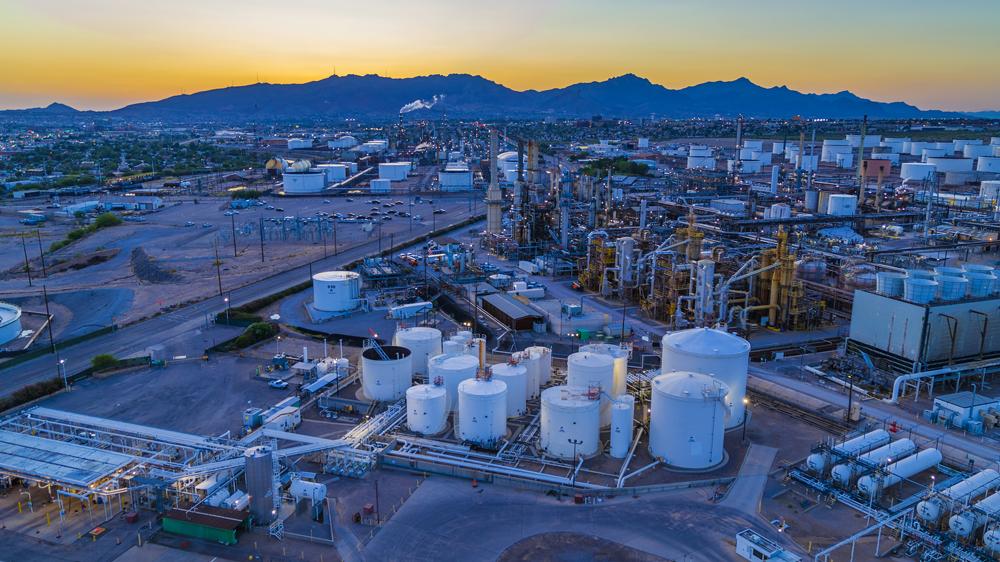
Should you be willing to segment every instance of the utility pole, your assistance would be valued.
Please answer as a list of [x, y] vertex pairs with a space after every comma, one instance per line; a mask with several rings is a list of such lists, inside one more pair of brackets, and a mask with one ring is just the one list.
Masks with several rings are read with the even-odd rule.
[[25, 262], [25, 269], [27, 273], [29, 286], [30, 288], [32, 285], [30, 270], [30, 266], [26, 249], [26, 244], [24, 236], [22, 236], [22, 244], [24, 252]]
[[337, 240], [337, 222], [335, 219], [334, 224], [334, 231], [333, 229], [334, 234], [335, 256], [339, 255], [339, 250]]
[[38, 242], [40, 253], [41, 262], [43, 273], [43, 277], [47, 278], [47, 276], [44, 259], [44, 252], [40, 238], [40, 231], [36, 228], [36, 234]]
[[219, 294], [220, 298], [223, 295], [221, 279], [221, 262], [219, 261], [218, 246], [218, 241], [216, 238], [215, 245], [215, 249], [217, 272], [219, 290]]
[[238, 257], [236, 240], [235, 219], [235, 215], [231, 215], [232, 225], [233, 240], [234, 252], [234, 259]]
[[264, 261], [264, 232], [263, 215], [260, 218], [260, 238], [261, 256], [262, 264]]
[[323, 222], [318, 223], [319, 227], [319, 232], [323, 243], [324, 255], [324, 259], [328, 258], [327, 253], [327, 249], [326, 240], [324, 234], [324, 226]]
[[48, 320], [47, 324], [50, 341], [50, 347], [52, 353], [58, 353], [54, 345], [51, 322], [52, 318], [49, 309], [46, 287], [43, 284], [43, 298], [45, 303], [46, 311], [46, 315]]

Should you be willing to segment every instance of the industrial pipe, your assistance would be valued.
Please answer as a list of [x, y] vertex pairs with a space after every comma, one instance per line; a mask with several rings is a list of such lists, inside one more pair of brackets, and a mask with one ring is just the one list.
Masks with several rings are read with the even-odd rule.
[[640, 426], [639, 430], [628, 455], [623, 464], [616, 483], [616, 487], [620, 488], [624, 480], [625, 472], [627, 469], [633, 456], [645, 428]]

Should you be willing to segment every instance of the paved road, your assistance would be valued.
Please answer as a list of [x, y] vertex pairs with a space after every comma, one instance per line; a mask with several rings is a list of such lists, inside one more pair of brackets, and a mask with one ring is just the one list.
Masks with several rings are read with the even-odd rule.
[[[118, 357], [125, 357], [142, 352], [149, 346], [160, 344], [181, 345], [185, 339], [193, 339], [202, 334], [206, 327], [206, 312], [210, 316], [226, 311], [225, 298], [231, 296], [234, 307], [255, 299], [278, 292], [309, 280], [310, 266], [300, 266], [251, 284], [227, 291], [224, 297], [214, 296], [191, 307], [185, 307], [120, 329], [115, 332], [60, 351], [59, 358], [65, 362], [65, 373], [72, 374], [87, 368], [92, 357], [101, 353], [111, 353]], [[6, 396], [24, 386], [58, 376], [58, 362], [55, 355], [48, 355], [0, 371], [0, 396]], [[316, 272], [331, 269], [367, 255], [377, 250], [379, 243], [377, 239], [312, 264], [312, 271]], [[429, 225], [414, 226], [413, 231], [396, 237], [397, 244], [427, 234], [431, 229]], [[460, 216], [438, 223], [440, 228], [444, 228], [468, 218]], [[205, 348], [199, 340], [196, 347], [189, 350], [188, 355], [202, 352]], [[231, 338], [232, 329], [219, 331]], [[383, 248], [388, 247], [388, 240], [383, 240]]]
[[777, 449], [760, 445], [752, 444], [741, 466], [737, 479], [730, 488], [724, 500], [718, 505], [740, 511], [752, 517], [757, 511], [758, 505], [766, 483], [767, 477], [777, 453]]

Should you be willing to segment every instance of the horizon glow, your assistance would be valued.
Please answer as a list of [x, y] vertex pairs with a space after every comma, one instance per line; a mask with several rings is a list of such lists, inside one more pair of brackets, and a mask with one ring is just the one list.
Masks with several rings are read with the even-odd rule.
[[874, 3], [849, 0], [829, 4], [771, 0], [749, 3], [736, 0], [630, 0], [616, 4], [591, 0], [517, 0], [482, 6], [451, 0], [427, 0], [420, 3], [384, 0], [376, 11], [364, 3], [305, 0], [281, 7], [262, 0], [233, 0], [153, 2], [142, 0], [0, 0], [5, 48], [0, 49], [0, 109], [42, 107], [58, 101], [79, 109], [106, 110], [181, 94], [257, 82], [304, 83], [337, 74], [375, 74], [399, 78], [436, 74], [474, 74], [518, 90], [546, 90], [633, 73], [670, 89], [744, 77], [763, 87], [784, 86], [807, 94], [846, 91], [881, 102], [903, 101], [923, 109], [962, 111], [1000, 110], [1000, 64], [994, 30], [1000, 25], [1000, 9], [994, 0], [971, 0], [945, 5], [924, 0]]

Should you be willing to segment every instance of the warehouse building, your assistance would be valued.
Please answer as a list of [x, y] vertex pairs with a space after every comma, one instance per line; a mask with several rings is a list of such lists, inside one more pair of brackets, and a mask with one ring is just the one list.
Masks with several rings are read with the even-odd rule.
[[542, 322], [543, 315], [527, 307], [512, 296], [496, 294], [483, 297], [481, 301], [483, 310], [494, 317], [510, 329], [520, 331], [532, 331], [536, 322]]

